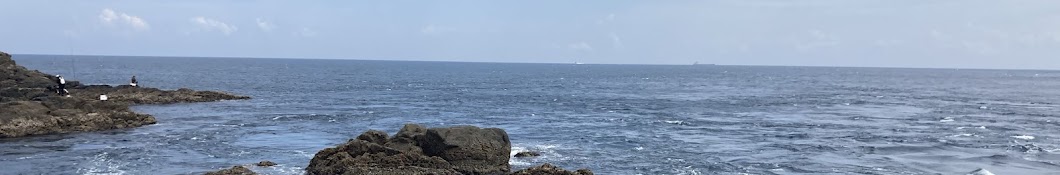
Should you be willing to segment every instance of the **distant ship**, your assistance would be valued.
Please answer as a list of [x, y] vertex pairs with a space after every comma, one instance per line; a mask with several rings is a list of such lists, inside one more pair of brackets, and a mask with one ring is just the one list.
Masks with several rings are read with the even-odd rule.
[[696, 66], [714, 66], [717, 64], [700, 64], [699, 62], [695, 62], [691, 65]]

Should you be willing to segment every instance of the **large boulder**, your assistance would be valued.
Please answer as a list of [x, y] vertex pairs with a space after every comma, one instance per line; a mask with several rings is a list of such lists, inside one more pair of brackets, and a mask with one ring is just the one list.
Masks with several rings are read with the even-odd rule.
[[510, 171], [509, 161], [511, 143], [505, 131], [497, 128], [486, 128], [484, 129], [472, 126], [457, 126], [446, 128], [432, 128], [427, 130], [426, 137], [426, 142], [422, 146], [425, 154], [433, 156], [438, 156], [450, 162], [456, 170], [468, 174], [486, 174], [494, 172], [506, 172]]
[[387, 134], [380, 131], [369, 131], [334, 148], [327, 148], [317, 153], [306, 169], [308, 174], [312, 175], [339, 174], [490, 174], [504, 174], [509, 171], [508, 156], [510, 152], [510, 142], [507, 135], [502, 129], [490, 128], [483, 129], [471, 126], [462, 126], [446, 128], [435, 128], [427, 129], [419, 125], [407, 124], [395, 136], [385, 139]]
[[306, 168], [307, 174], [314, 175], [332, 175], [345, 174], [349, 175], [366, 174], [460, 174], [451, 169], [449, 163], [442, 159], [437, 157], [429, 157], [421, 154], [409, 153], [405, 153], [398, 150], [385, 147], [371, 140], [378, 131], [369, 131], [360, 136], [334, 148], [327, 148], [317, 153], [311, 161], [309, 166]]

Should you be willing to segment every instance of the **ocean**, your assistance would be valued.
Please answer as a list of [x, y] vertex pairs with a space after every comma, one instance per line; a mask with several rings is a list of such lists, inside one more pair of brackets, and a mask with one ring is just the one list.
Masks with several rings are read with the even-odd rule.
[[513, 153], [526, 150], [543, 152], [542, 157], [510, 159], [514, 170], [548, 162], [566, 169], [587, 168], [598, 174], [964, 174], [982, 167], [996, 174], [1060, 174], [1060, 71], [809, 67], [650, 65], [534, 64], [292, 59], [142, 57], [17, 55], [13, 58], [23, 66], [90, 84], [124, 85], [135, 74], [141, 86], [176, 89], [216, 90], [251, 96], [251, 100], [183, 104], [134, 106], [135, 111], [155, 115], [159, 124], [119, 130], [0, 139], [0, 174], [194, 174], [267, 160], [280, 164], [267, 168], [248, 166], [256, 172], [270, 174], [301, 174], [316, 151], [342, 143], [370, 129], [395, 133], [404, 123], [417, 123], [432, 127], [468, 125], [506, 129], [513, 144]]

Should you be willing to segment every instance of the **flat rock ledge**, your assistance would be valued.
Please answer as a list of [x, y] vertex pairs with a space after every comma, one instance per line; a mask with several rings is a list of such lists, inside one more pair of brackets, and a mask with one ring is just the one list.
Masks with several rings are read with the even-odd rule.
[[[67, 80], [67, 89], [72, 96], [68, 97], [58, 96], [54, 91], [54, 82], [53, 75], [34, 70], [29, 70], [16, 64], [9, 54], [0, 52], [0, 138], [19, 137], [33, 135], [54, 134], [128, 128], [157, 123], [155, 118], [149, 115], [132, 112], [129, 108], [130, 105], [147, 104], [164, 104], [246, 99], [250, 97], [211, 91], [196, 91], [188, 89], [162, 90], [154, 88], [136, 87], [125, 85], [114, 87], [107, 85], [82, 85], [77, 81]], [[99, 94], [107, 94], [109, 101], [98, 101]]]

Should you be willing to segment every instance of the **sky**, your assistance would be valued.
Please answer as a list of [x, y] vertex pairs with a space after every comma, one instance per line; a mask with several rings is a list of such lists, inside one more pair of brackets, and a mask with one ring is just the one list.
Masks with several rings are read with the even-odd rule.
[[532, 1], [480, 0], [414, 1], [410, 0], [346, 1], [212, 0], [155, 1], [101, 0], [0, 0], [0, 51], [16, 54], [42, 54], [299, 58], [497, 62], [634, 64], [691, 64], [695, 62], [731, 65], [759, 65], [1035, 69], [1060, 69], [1060, 0], [650, 0], [536, 0]]

